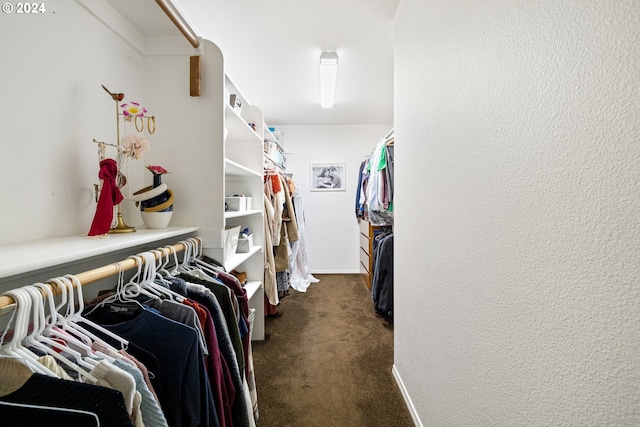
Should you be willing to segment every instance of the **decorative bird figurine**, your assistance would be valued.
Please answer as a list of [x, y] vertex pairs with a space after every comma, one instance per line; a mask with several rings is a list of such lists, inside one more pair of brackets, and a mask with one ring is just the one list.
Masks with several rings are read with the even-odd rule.
[[107, 89], [104, 85], [101, 85], [104, 90], [108, 93], [109, 93], [113, 100], [117, 102], [122, 101], [124, 98], [124, 94], [122, 93], [113, 93]]

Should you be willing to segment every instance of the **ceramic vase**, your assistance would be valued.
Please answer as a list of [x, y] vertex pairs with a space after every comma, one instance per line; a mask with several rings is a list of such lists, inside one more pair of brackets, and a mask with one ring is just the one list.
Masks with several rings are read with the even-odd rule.
[[[141, 215], [145, 226], [149, 229], [160, 229], [165, 228], [169, 225], [173, 212], [173, 194], [171, 190], [167, 189], [166, 191], [150, 199], [140, 202]], [[162, 174], [153, 173], [153, 188], [159, 187], [162, 183]]]

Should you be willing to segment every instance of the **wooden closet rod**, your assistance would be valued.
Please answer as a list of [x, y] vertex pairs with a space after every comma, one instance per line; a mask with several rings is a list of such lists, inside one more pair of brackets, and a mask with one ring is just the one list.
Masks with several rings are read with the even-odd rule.
[[166, 0], [155, 0], [158, 5], [165, 13], [173, 23], [189, 42], [193, 47], [197, 49], [199, 47], [200, 43], [196, 34], [194, 30], [187, 24], [182, 16], [178, 13], [170, 2]]
[[[129, 258], [124, 260], [74, 275], [83, 286], [87, 285], [108, 277], [116, 275], [121, 271], [126, 271], [138, 267], [137, 259]], [[11, 305], [16, 303], [12, 296], [0, 296], [0, 310]], [[166, 248], [171, 248], [177, 252], [183, 251], [185, 247], [184, 243], [180, 242], [173, 245], [166, 246]], [[54, 294], [60, 293], [57, 284], [47, 283], [52, 289]], [[156, 258], [159, 254], [155, 254]]]

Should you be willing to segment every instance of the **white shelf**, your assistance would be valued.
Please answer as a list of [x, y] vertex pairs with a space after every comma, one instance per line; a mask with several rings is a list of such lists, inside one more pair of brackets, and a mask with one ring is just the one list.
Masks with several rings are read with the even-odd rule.
[[249, 281], [242, 287], [246, 290], [248, 297], [250, 301], [252, 298], [256, 293], [262, 286], [262, 282], [260, 281]]
[[143, 227], [137, 227], [137, 232], [117, 234], [109, 234], [107, 238], [89, 238], [85, 235], [75, 235], [0, 245], [0, 278], [13, 276], [40, 269], [53, 267], [65, 263], [79, 261], [93, 257], [125, 249], [184, 235], [198, 231], [199, 227], [171, 226], [165, 229], [155, 230], [150, 230]]
[[283, 151], [284, 151], [284, 149], [282, 145], [276, 136], [274, 135], [266, 124], [264, 124], [264, 131], [265, 135], [263, 139], [275, 142], [278, 147]]
[[226, 140], [229, 142], [237, 140], [250, 141], [254, 141], [262, 145], [263, 142], [260, 137], [249, 125], [242, 116], [235, 111], [227, 102], [225, 105], [225, 127], [229, 132]]
[[229, 271], [233, 270], [257, 253], [262, 251], [262, 246], [252, 246], [249, 252], [245, 253], [237, 253], [231, 256], [223, 263], [226, 270]]
[[229, 159], [225, 159], [225, 176], [244, 177], [258, 177], [262, 180], [262, 174], [259, 172], [251, 169], [247, 167], [233, 161]]
[[273, 165], [279, 168], [283, 171], [286, 171], [286, 166], [279, 163], [274, 159], [266, 153], [264, 153], [264, 157]]
[[247, 210], [243, 211], [226, 211], [224, 215], [225, 219], [237, 218], [246, 216], [262, 214], [262, 210]]

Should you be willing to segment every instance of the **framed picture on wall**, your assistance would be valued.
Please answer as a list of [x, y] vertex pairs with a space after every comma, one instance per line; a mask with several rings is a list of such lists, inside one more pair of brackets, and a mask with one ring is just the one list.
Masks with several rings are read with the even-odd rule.
[[345, 163], [311, 163], [310, 168], [311, 184], [310, 191], [345, 191]]

